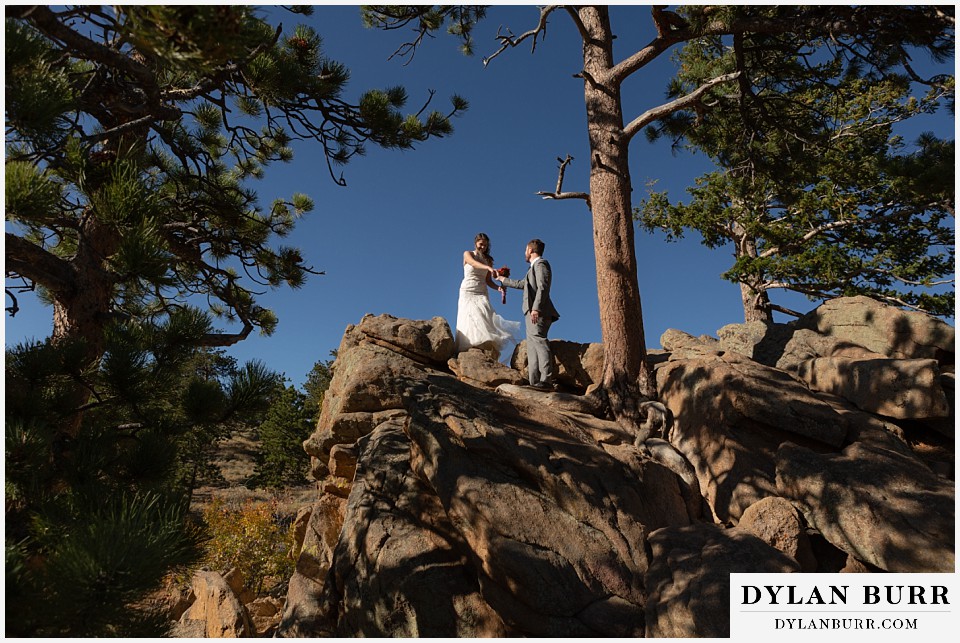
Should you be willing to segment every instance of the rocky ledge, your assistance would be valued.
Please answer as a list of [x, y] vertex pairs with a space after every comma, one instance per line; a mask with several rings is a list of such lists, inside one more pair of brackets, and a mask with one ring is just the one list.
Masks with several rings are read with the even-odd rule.
[[652, 354], [661, 401], [673, 416], [665, 434], [639, 445], [582, 395], [600, 375], [604, 347], [554, 341], [562, 391], [544, 393], [521, 387], [524, 357], [521, 345], [509, 369], [478, 349], [455, 355], [452, 333], [443, 318], [416, 321], [369, 315], [345, 332], [316, 431], [305, 444], [321, 492], [304, 519], [304, 535], [278, 632], [278, 636], [510, 636], [727, 637], [729, 572], [954, 571], [953, 390], [954, 328], [927, 317], [886, 307], [861, 297], [830, 301], [792, 325], [728, 325], [715, 338], [668, 331]]

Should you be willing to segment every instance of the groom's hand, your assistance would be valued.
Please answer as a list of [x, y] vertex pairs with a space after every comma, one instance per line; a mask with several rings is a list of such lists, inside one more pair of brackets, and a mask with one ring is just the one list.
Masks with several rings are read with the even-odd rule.
[[537, 324], [539, 320], [539, 311], [535, 310], [531, 310], [531, 320], [533, 324]]

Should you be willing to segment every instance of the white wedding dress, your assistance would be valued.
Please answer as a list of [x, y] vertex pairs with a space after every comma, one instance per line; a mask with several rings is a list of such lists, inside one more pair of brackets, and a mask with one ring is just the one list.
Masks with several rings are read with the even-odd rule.
[[468, 264], [464, 264], [464, 277], [460, 286], [456, 327], [456, 346], [459, 353], [473, 347], [492, 348], [496, 350], [501, 361], [507, 361], [512, 354], [512, 348], [522, 339], [520, 322], [509, 321], [494, 312], [489, 297], [489, 289], [486, 283], [487, 270], [476, 268]]

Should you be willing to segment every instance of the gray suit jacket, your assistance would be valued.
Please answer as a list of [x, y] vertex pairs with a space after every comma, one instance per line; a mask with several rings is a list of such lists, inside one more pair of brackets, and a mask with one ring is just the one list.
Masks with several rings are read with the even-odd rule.
[[548, 262], [541, 258], [529, 269], [523, 280], [516, 280], [505, 278], [501, 280], [504, 286], [523, 290], [522, 312], [525, 316], [530, 310], [537, 310], [543, 317], [552, 321], [559, 319], [559, 314], [554, 306], [550, 297], [551, 277], [551, 270]]

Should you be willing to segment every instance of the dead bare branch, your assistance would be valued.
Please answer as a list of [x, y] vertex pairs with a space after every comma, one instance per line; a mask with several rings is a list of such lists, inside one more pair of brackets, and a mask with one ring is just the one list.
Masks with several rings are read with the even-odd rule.
[[559, 166], [558, 179], [555, 192], [548, 192], [542, 191], [535, 193], [545, 199], [565, 200], [566, 199], [581, 199], [586, 201], [588, 208], [591, 207], [590, 198], [589, 194], [581, 192], [562, 192], [562, 186], [566, 167], [573, 159], [572, 155], [567, 154], [565, 158], [556, 157], [560, 164]]
[[483, 59], [483, 63], [484, 67], [501, 53], [506, 50], [517, 46], [529, 38], [533, 38], [533, 45], [531, 51], [535, 51], [537, 40], [541, 33], [546, 34], [547, 18], [560, 5], [551, 5], [541, 8], [541, 14], [537, 26], [515, 38], [511, 33], [503, 34], [499, 28], [496, 38], [501, 44], [500, 48], [490, 56]]

